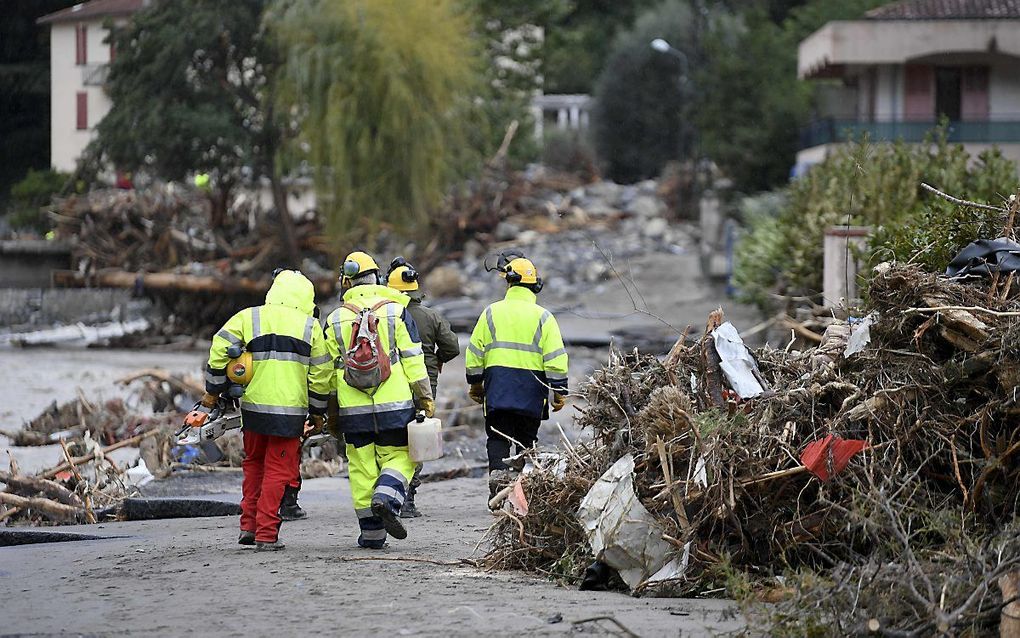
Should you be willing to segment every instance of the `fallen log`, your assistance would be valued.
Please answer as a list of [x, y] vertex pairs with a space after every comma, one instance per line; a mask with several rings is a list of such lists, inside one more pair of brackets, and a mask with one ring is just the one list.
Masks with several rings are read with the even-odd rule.
[[52, 499], [73, 507], [83, 507], [81, 500], [75, 493], [56, 482], [46, 479], [19, 475], [15, 476], [7, 472], [0, 471], [0, 482], [5, 483], [9, 489], [19, 492], [23, 495], [29, 496], [41, 493], [45, 494]]
[[24, 497], [0, 491], [0, 503], [11, 505], [22, 510], [33, 509], [48, 516], [64, 520], [74, 520], [84, 517], [85, 513], [83, 508], [74, 507], [45, 498], [37, 497]]
[[[105, 269], [88, 276], [76, 271], [58, 270], [52, 272], [53, 284], [58, 287], [81, 287], [140, 288], [144, 290], [220, 294], [239, 293], [257, 295], [264, 295], [268, 290], [271, 282], [268, 278], [254, 279], [243, 277], [223, 277], [185, 274], [169, 272], [143, 273], [112, 269]], [[316, 278], [313, 282], [319, 295], [328, 295], [334, 291], [335, 281], [331, 278]]]

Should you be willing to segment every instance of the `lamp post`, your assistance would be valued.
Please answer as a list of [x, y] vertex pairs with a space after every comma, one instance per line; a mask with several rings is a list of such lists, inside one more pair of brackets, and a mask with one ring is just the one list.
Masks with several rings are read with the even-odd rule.
[[[682, 51], [674, 47], [667, 41], [661, 38], [655, 38], [650, 43], [650, 47], [656, 52], [672, 56], [681, 63], [681, 74], [679, 78], [679, 88], [683, 105], [686, 106], [686, 93], [688, 92], [689, 62], [687, 55]], [[679, 161], [683, 162], [688, 148], [684, 115], [682, 107], [678, 133]], [[692, 196], [697, 197], [697, 174], [698, 158], [694, 157], [694, 173], [692, 183]], [[680, 194], [678, 192], [678, 207], [682, 205]]]

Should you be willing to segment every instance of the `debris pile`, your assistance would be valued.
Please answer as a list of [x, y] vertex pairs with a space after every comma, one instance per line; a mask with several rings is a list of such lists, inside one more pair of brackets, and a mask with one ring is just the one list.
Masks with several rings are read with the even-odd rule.
[[[238, 197], [224, 227], [214, 230], [209, 223], [208, 201], [196, 192], [165, 186], [154, 186], [144, 190], [99, 190], [59, 201], [53, 214], [58, 237], [71, 239], [73, 270], [54, 273], [55, 284], [71, 287], [88, 286], [129, 289], [155, 297], [176, 320], [163, 328], [170, 334], [199, 332], [201, 328], [219, 324], [238, 308], [260, 302], [270, 283], [269, 272], [288, 261], [277, 224], [258, 211], [254, 201]], [[315, 218], [296, 221], [294, 231], [302, 262], [299, 266], [323, 294], [331, 293], [335, 279], [329, 270], [328, 245]]]
[[[1020, 411], [1015, 392], [1020, 380], [1020, 302], [1006, 279], [968, 283], [949, 280], [908, 265], [882, 264], [875, 269], [866, 318], [829, 325], [818, 347], [800, 351], [761, 349], [744, 358], [718, 311], [710, 317], [704, 338], [692, 344], [681, 338], [665, 359], [617, 351], [581, 390], [587, 402], [578, 419], [593, 438], [573, 445], [558, 460], [534, 460], [493, 528], [489, 567], [534, 570], [577, 583], [596, 559], [617, 570], [633, 592], [732, 596], [746, 601], [783, 600], [779, 605], [756, 611], [752, 617], [790, 635], [843, 635], [865, 631], [925, 635], [983, 631], [997, 623], [1011, 576], [1020, 566], [1020, 541], [1011, 523], [1020, 489]], [[666, 555], [631, 548], [619, 533], [610, 547], [603, 530], [579, 509], [597, 483], [623, 484], [625, 478], [653, 520], [631, 537], [666, 541], [672, 548]], [[623, 477], [616, 466], [632, 456], [633, 472]], [[633, 572], [634, 557], [644, 555], [645, 565]]]

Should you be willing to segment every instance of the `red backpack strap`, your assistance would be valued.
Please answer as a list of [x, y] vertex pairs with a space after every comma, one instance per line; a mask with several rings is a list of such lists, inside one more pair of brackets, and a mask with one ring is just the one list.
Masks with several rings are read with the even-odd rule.
[[388, 300], [384, 300], [377, 303], [370, 308], [372, 312], [375, 312], [387, 305], [393, 303], [397, 303], [396, 301]]
[[349, 302], [345, 302], [341, 307], [348, 310], [352, 311], [356, 315], [360, 313], [363, 309]]

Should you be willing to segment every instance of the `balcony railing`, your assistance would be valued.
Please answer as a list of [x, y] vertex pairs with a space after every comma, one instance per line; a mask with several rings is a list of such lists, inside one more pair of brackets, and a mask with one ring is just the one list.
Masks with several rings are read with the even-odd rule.
[[105, 64], [91, 64], [82, 66], [82, 81], [84, 86], [102, 86], [106, 84], [109, 70], [109, 65]]
[[[937, 121], [882, 121], [864, 122], [851, 120], [829, 119], [817, 120], [801, 131], [801, 149], [827, 144], [859, 140], [865, 137], [872, 141], [887, 141], [922, 142], [927, 134], [937, 127]], [[949, 141], [961, 143], [1020, 143], [1020, 118], [1012, 120], [980, 121], [959, 121], [950, 123], [947, 130]]]

